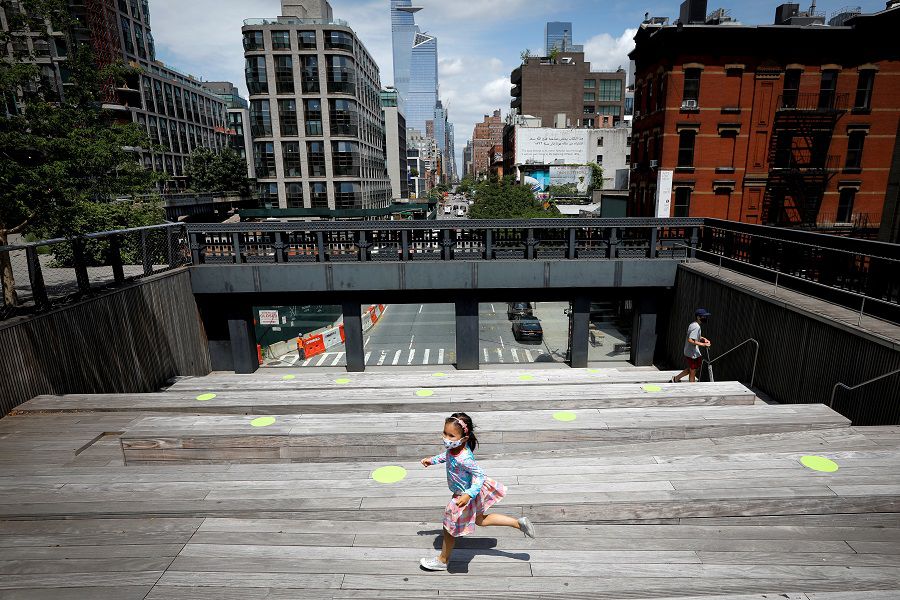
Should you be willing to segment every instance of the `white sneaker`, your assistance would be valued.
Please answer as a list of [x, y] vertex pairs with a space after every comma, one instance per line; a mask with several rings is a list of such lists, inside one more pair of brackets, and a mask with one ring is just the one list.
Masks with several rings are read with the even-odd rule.
[[422, 558], [420, 561], [420, 566], [425, 569], [431, 571], [446, 571], [449, 566], [445, 563], [441, 562], [437, 557], [433, 558]]
[[534, 539], [536, 536], [536, 532], [534, 526], [528, 518], [527, 516], [522, 518], [518, 519], [518, 523], [522, 532], [523, 532], [526, 537]]

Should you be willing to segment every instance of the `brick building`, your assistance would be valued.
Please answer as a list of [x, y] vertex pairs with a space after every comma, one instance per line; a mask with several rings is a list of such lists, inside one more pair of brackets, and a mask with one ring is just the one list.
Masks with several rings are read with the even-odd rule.
[[708, 24], [668, 26], [655, 19], [644, 23], [636, 35], [636, 48], [630, 56], [636, 63], [635, 110], [629, 216], [654, 216], [659, 172], [673, 172], [672, 216], [718, 217], [753, 223], [804, 226], [874, 235], [883, 218], [897, 213], [896, 171], [900, 168], [898, 137], [900, 121], [900, 46], [894, 37], [900, 29], [900, 2], [881, 12], [848, 19], [843, 26], [798, 26], [783, 20], [767, 26], [712, 25]]
[[483, 122], [475, 125], [472, 142], [473, 146], [473, 176], [490, 175], [493, 161], [493, 154], [492, 149], [499, 145], [502, 150], [503, 140], [503, 132], [505, 124], [502, 118], [500, 110], [495, 110], [491, 116], [485, 115]]
[[622, 68], [615, 72], [600, 72], [594, 71], [582, 52], [561, 52], [555, 59], [536, 57], [528, 58], [511, 73], [512, 99], [511, 106], [517, 113], [541, 118], [543, 125], [549, 127], [578, 127], [593, 128], [599, 126], [600, 116], [610, 116], [615, 124], [624, 117], [626, 74]]

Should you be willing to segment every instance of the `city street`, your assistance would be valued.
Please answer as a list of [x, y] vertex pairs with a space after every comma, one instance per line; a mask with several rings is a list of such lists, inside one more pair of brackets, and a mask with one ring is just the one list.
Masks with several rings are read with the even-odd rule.
[[[456, 361], [454, 308], [452, 304], [387, 305], [384, 315], [365, 336], [366, 366], [453, 365]], [[541, 322], [544, 332], [544, 342], [527, 344], [516, 341], [512, 332], [512, 321], [507, 320], [507, 302], [480, 304], [480, 348], [482, 364], [507, 364], [560, 363], [565, 361], [568, 344], [568, 317], [564, 312], [569, 306], [565, 303], [537, 303], [533, 313]], [[609, 323], [592, 330], [593, 341], [589, 347], [589, 361], [594, 362], [612, 361], [617, 362], [627, 361], [629, 357], [625, 335]], [[342, 367], [346, 365], [346, 354], [343, 346], [339, 346], [326, 353], [302, 361], [295, 351], [267, 362], [266, 366]]]

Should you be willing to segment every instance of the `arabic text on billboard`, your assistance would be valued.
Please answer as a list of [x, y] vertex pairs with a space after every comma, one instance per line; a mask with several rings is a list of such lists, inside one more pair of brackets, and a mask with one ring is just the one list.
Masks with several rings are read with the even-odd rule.
[[516, 150], [516, 163], [521, 164], [585, 164], [587, 160], [589, 130], [558, 129], [540, 128], [519, 128], [517, 133]]

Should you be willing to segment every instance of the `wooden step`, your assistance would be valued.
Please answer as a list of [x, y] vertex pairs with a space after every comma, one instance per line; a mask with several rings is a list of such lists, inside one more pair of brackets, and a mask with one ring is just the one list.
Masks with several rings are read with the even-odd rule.
[[558, 384], [510, 388], [506, 386], [467, 387], [403, 388], [298, 389], [265, 391], [224, 391], [209, 388], [203, 393], [214, 393], [216, 398], [198, 402], [196, 392], [188, 393], [96, 395], [40, 396], [19, 406], [13, 414], [68, 412], [107, 412], [138, 411], [186, 413], [287, 415], [301, 413], [388, 413], [441, 411], [453, 406], [454, 411], [479, 412], [484, 411], [590, 409], [626, 407], [661, 407], [743, 405], [753, 404], [756, 399], [754, 393], [740, 383], [732, 382], [692, 384], [654, 384], [650, 387], [636, 383], [579, 385]]
[[[264, 429], [252, 427], [250, 416], [146, 417], [138, 420], [120, 439], [126, 463], [170, 462], [187, 464], [209, 462], [316, 462], [391, 459], [413, 460], [436, 453], [445, 414], [401, 413], [387, 415], [349, 414], [279, 416], [275, 424]], [[849, 427], [849, 421], [823, 405], [753, 405], [668, 408], [621, 408], [573, 410], [576, 420], [567, 422], [555, 421], [553, 411], [517, 411], [472, 413], [481, 445], [480, 454], [489, 456], [548, 449], [563, 449], [621, 443], [625, 440], [667, 440], [745, 436], [767, 433], [843, 428]]]
[[[360, 373], [324, 372], [320, 370], [283, 368], [263, 369], [252, 375], [237, 375], [233, 373], [216, 373], [203, 377], [180, 378], [166, 390], [172, 392], [203, 392], [211, 390], [230, 391], [286, 391], [298, 389], [367, 388], [453, 387], [530, 386], [551, 384], [642, 383], [666, 383], [679, 371], [662, 371], [647, 367], [572, 369], [548, 369], [535, 365], [533, 369], [518, 369], [458, 371], [451, 366], [434, 366], [431, 370], [371, 371]], [[521, 375], [530, 375], [529, 379], [522, 379]]]

